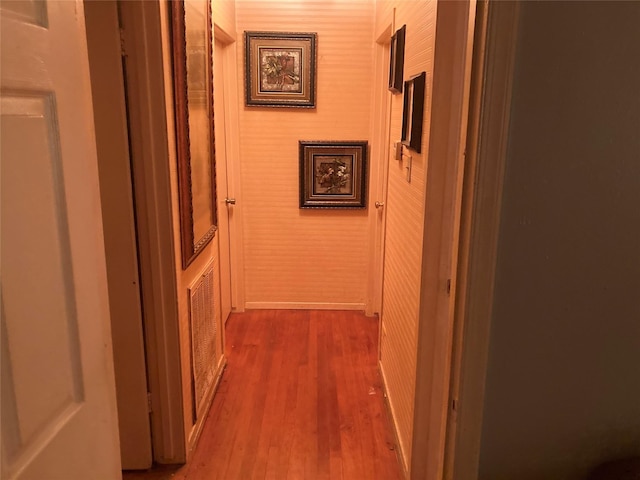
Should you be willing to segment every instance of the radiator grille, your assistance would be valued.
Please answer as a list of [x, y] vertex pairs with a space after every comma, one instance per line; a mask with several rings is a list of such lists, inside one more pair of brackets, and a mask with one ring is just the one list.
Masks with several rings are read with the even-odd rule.
[[200, 412], [202, 401], [214, 378], [216, 351], [216, 340], [217, 330], [214, 315], [214, 293], [213, 288], [214, 272], [212, 264], [205, 271], [199, 280], [189, 289], [190, 301], [190, 322], [192, 353], [192, 370], [195, 411]]

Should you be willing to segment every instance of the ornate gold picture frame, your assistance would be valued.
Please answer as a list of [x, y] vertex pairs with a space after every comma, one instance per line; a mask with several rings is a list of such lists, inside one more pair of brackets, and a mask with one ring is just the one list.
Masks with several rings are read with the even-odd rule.
[[299, 141], [300, 183], [300, 208], [366, 208], [367, 151], [368, 145], [366, 141]]
[[215, 162], [214, 115], [213, 105], [212, 42], [211, 3], [206, 0], [171, 1], [171, 33], [174, 79], [175, 119], [178, 171], [182, 264], [184, 270], [213, 238], [217, 228]]
[[316, 47], [317, 35], [313, 33], [253, 32], [248, 30], [245, 34], [245, 98], [247, 106], [316, 108]]

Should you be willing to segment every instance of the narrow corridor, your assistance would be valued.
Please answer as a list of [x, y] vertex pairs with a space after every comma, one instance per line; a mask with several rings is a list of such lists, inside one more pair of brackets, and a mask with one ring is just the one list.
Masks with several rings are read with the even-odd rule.
[[283, 310], [255, 310], [231, 316], [226, 326], [226, 350], [228, 364], [209, 413], [197, 448], [189, 464], [164, 476], [124, 475], [127, 480], [142, 478], [169, 478], [173, 480], [318, 479], [378, 479], [391, 480], [401, 478], [393, 437], [385, 407], [377, 365], [378, 322], [358, 312]]

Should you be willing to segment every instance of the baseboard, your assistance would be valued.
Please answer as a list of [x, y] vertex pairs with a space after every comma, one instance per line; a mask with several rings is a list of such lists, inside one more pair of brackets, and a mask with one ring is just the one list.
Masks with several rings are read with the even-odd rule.
[[208, 415], [207, 414], [210, 409], [225, 368], [226, 366], [226, 358], [223, 354], [218, 363], [215, 374], [214, 380], [206, 393], [200, 410], [197, 414], [198, 419], [191, 432], [189, 439], [188, 451], [187, 458], [189, 459], [196, 447], [204, 426], [205, 421]]
[[322, 303], [300, 302], [246, 302], [244, 307], [248, 310], [253, 309], [292, 309], [315, 310], [348, 310], [365, 311], [365, 303]]
[[379, 360], [378, 367], [382, 380], [382, 386], [384, 397], [384, 401], [388, 416], [391, 421], [391, 424], [394, 436], [396, 447], [397, 445], [396, 455], [402, 471], [403, 477], [405, 480], [409, 480], [409, 473], [408, 466], [405, 460], [405, 452], [398, 433], [396, 417], [394, 411], [393, 405], [387, 392], [387, 382], [382, 364]]

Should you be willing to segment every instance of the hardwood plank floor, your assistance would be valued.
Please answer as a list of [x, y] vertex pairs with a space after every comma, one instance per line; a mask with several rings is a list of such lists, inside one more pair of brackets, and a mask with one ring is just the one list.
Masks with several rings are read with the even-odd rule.
[[226, 327], [226, 351], [228, 364], [207, 418], [201, 438], [190, 462], [180, 468], [172, 467], [141, 473], [125, 473], [124, 480], [178, 480], [325, 479], [360, 480], [369, 479], [392, 480], [401, 478], [393, 437], [386, 411], [377, 364], [377, 320], [358, 312], [287, 310], [256, 310], [230, 316]]

